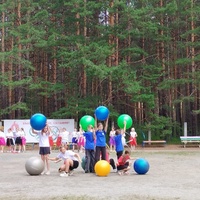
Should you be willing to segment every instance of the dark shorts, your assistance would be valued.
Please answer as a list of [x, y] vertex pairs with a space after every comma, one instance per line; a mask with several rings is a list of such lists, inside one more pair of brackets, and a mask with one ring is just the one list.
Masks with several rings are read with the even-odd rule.
[[75, 144], [77, 144], [78, 141], [76, 137], [73, 137], [72, 139], [72, 143]]
[[9, 146], [14, 145], [13, 139], [11, 138], [7, 138], [6, 145]]
[[45, 155], [50, 154], [50, 147], [40, 147], [39, 152], [40, 155]]
[[123, 165], [121, 165], [117, 166], [117, 170], [120, 170], [118, 171], [128, 168], [129, 164], [129, 162], [127, 162]]
[[18, 145], [22, 145], [22, 138], [21, 137], [17, 137], [15, 141], [15, 144]]
[[69, 170], [72, 170], [78, 168], [79, 164], [79, 162], [74, 160], [73, 161], [73, 166], [71, 166], [70, 165]]

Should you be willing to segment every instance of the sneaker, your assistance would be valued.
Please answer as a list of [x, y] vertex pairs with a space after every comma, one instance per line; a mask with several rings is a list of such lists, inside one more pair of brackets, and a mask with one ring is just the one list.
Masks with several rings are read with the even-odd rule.
[[49, 175], [50, 175], [50, 171], [48, 171], [44, 174]]
[[72, 176], [74, 174], [74, 170], [70, 170], [72, 171], [69, 171], [69, 176]]
[[113, 173], [114, 171], [116, 174], [117, 170], [118, 169], [113, 169]]
[[61, 177], [68, 177], [69, 175], [69, 174], [65, 172], [65, 173], [60, 174]]

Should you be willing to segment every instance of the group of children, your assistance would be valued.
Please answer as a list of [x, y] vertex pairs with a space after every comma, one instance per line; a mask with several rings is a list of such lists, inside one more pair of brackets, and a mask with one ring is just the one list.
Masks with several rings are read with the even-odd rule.
[[[106, 138], [106, 134], [108, 126], [108, 117], [105, 121], [105, 124], [101, 123], [97, 124], [97, 120], [95, 116], [95, 128], [91, 125], [88, 126], [86, 131], [82, 131], [82, 135], [84, 136], [85, 145], [84, 143], [85, 155], [85, 164], [84, 169], [85, 173], [95, 173], [94, 168], [95, 164], [100, 160], [107, 160], [112, 167], [114, 171], [118, 171], [119, 175], [127, 174], [130, 168], [130, 161], [131, 159], [129, 150], [124, 152], [124, 147], [122, 138], [125, 133], [126, 129], [126, 122], [124, 122], [124, 128], [122, 129], [112, 130], [115, 134], [112, 135], [116, 153], [117, 161], [115, 162], [113, 158], [109, 158], [109, 152], [107, 149]], [[63, 162], [58, 171], [60, 172], [60, 176], [68, 176], [72, 174], [74, 169], [77, 168], [82, 161], [78, 153], [73, 152], [75, 151], [68, 150], [68, 146], [65, 140], [59, 148], [60, 152], [57, 156], [53, 158], [49, 157], [50, 151], [49, 142], [48, 137], [51, 131], [47, 124], [46, 127], [41, 131], [31, 131], [34, 133], [39, 135], [39, 146], [40, 148], [39, 153], [46, 166], [46, 171], [42, 172], [42, 174], [50, 175], [49, 164], [49, 160], [53, 161], [58, 162], [62, 160]], [[133, 136], [136, 137], [136, 134]], [[82, 129], [82, 127], [79, 128]]]
[[3, 153], [4, 151], [5, 146], [9, 147], [8, 148], [8, 152], [12, 152], [16, 153], [16, 152], [20, 153], [21, 151], [25, 152], [26, 150], [26, 135], [24, 129], [19, 127], [14, 131], [13, 132], [12, 128], [9, 128], [6, 134], [4, 133], [3, 129], [0, 129], [0, 148], [1, 148], [0, 152]]

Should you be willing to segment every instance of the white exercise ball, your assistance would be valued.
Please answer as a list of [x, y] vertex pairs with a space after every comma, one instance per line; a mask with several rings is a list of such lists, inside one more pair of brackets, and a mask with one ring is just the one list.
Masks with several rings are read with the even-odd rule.
[[44, 168], [44, 163], [40, 157], [32, 157], [28, 159], [25, 164], [25, 168], [28, 174], [33, 175], [39, 175], [43, 172]]

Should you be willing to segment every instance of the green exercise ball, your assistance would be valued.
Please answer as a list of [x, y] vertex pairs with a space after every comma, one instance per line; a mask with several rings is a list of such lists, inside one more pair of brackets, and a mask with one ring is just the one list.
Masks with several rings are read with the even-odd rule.
[[88, 126], [91, 125], [94, 127], [95, 123], [95, 119], [91, 116], [90, 115], [86, 115], [84, 116], [80, 119], [80, 123], [79, 123], [84, 131], [87, 131]]
[[119, 116], [117, 120], [117, 123], [120, 128], [124, 128], [124, 121], [126, 121], [126, 129], [129, 129], [132, 125], [133, 122], [131, 117], [127, 114], [123, 114]]

